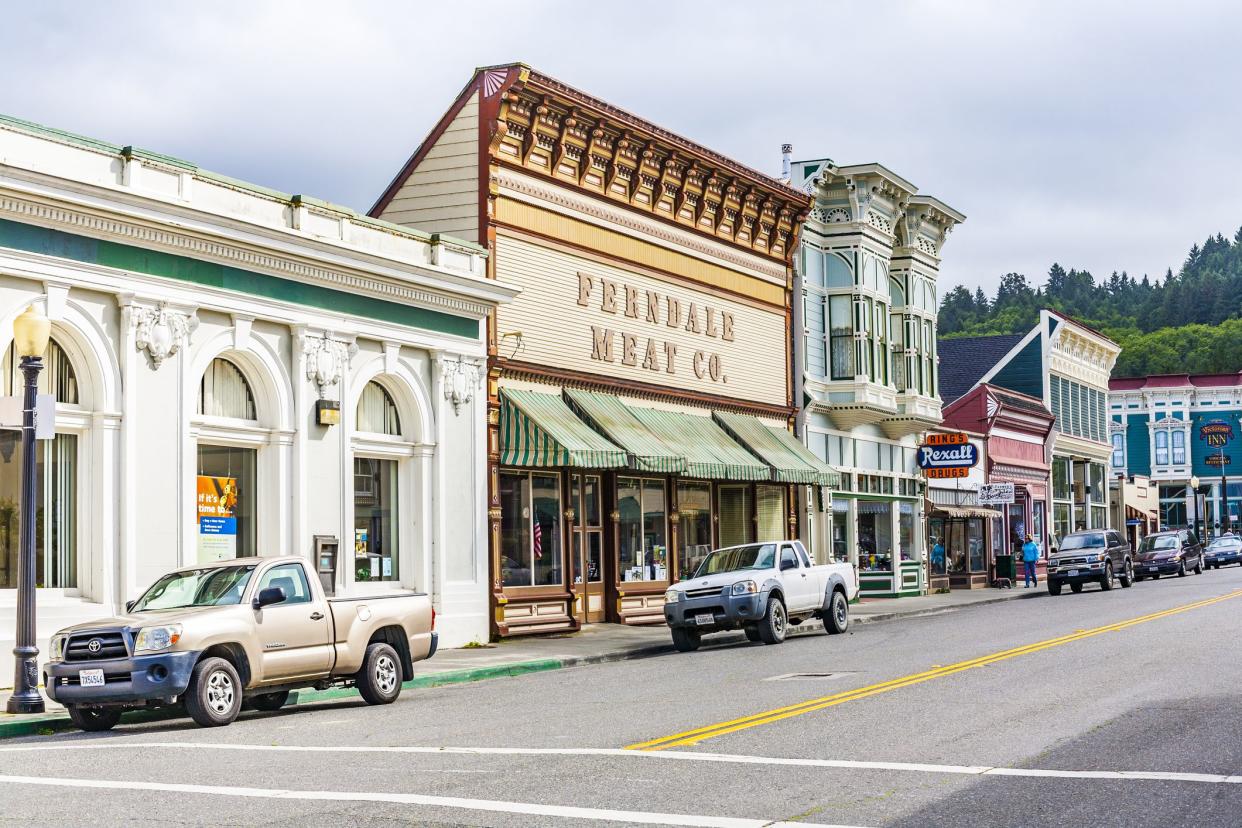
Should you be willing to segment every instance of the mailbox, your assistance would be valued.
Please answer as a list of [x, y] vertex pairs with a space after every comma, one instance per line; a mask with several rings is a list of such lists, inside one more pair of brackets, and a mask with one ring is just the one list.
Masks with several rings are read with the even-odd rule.
[[329, 535], [314, 535], [314, 545], [316, 568], [324, 591], [327, 596], [335, 595], [336, 573], [338, 555], [339, 541], [337, 537]]

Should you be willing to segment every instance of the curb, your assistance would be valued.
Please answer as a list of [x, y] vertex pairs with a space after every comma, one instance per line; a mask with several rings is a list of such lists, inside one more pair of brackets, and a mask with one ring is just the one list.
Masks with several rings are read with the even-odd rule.
[[[675, 652], [670, 642], [631, 649], [583, 656], [538, 659], [484, 667], [446, 671], [418, 676], [402, 684], [403, 691], [477, 682], [497, 678], [512, 677], [573, 667], [633, 660], [664, 655]], [[37, 735], [49, 735], [74, 728], [67, 714], [58, 712], [0, 721], [0, 739]], [[1045, 593], [1034, 592], [1013, 597], [996, 597], [958, 606], [931, 608], [916, 611], [879, 613], [851, 619], [851, 626], [894, 620], [952, 613], [964, 609], [1009, 601], [1040, 597]], [[343, 699], [359, 698], [355, 689], [342, 687], [323, 690], [292, 691], [286, 707]], [[125, 723], [146, 723], [185, 718], [182, 712], [162, 709], [128, 711], [125, 715]], [[716, 636], [709, 641], [711, 648], [747, 642], [746, 636], [738, 631]], [[795, 637], [822, 632], [822, 624], [813, 622], [789, 629], [788, 636]]]

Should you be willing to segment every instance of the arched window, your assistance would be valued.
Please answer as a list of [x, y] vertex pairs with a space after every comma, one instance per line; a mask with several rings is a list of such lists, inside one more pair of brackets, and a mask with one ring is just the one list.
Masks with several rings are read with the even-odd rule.
[[229, 360], [222, 358], [215, 358], [204, 374], [200, 384], [197, 410], [200, 415], [247, 420], [257, 420], [253, 393], [249, 384], [237, 366]]
[[377, 382], [369, 381], [364, 388], [359, 401], [356, 414], [358, 431], [398, 436], [402, 434], [397, 409], [390, 394]]
[[[79, 400], [76, 374], [65, 352], [53, 338], [48, 344], [47, 350], [43, 356], [43, 367], [38, 378], [38, 392], [42, 394], [54, 394], [57, 403], [78, 404]], [[20, 360], [16, 354], [14, 344], [10, 345], [4, 356], [3, 375], [6, 379], [5, 394], [9, 396], [22, 396], [24, 385], [24, 378], [20, 370]]]

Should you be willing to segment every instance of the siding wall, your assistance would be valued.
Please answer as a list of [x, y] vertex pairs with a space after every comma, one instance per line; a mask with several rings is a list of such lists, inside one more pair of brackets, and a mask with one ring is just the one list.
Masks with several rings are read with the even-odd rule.
[[443, 233], [472, 242], [479, 242], [478, 213], [479, 174], [478, 147], [479, 112], [477, 91], [466, 103], [409, 177], [379, 218], [431, 233]]

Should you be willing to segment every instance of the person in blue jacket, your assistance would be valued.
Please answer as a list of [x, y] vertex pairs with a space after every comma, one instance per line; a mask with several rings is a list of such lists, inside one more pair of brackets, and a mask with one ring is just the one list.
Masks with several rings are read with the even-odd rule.
[[1040, 556], [1040, 549], [1033, 535], [1027, 535], [1027, 539], [1022, 548], [1022, 556], [1024, 567], [1024, 575], [1025, 587], [1038, 586], [1036, 571], [1036, 563]]

